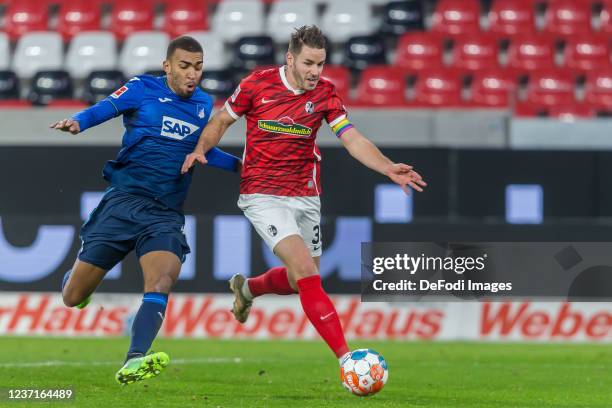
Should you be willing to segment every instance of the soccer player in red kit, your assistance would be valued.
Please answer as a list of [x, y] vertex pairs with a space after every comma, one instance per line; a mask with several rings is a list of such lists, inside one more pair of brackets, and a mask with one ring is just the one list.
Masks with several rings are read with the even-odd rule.
[[394, 163], [385, 156], [351, 124], [345, 108], [332, 83], [321, 77], [326, 57], [325, 38], [317, 26], [303, 26], [292, 34], [286, 58], [286, 65], [278, 68], [256, 71], [243, 80], [221, 110], [213, 117], [204, 130], [194, 151], [186, 157], [182, 170], [184, 174], [197, 162], [206, 164], [205, 152], [217, 145], [227, 128], [242, 116], [246, 116], [247, 136], [242, 165], [239, 206], [265, 242], [282, 261], [285, 266], [273, 268], [254, 278], [245, 279], [242, 275], [234, 275], [230, 281], [230, 287], [235, 296], [233, 312], [238, 321], [246, 322], [254, 298], [266, 294], [288, 295], [298, 293], [305, 314], [340, 362], [349, 351], [335, 307], [322, 287], [319, 270], [322, 242], [320, 226], [320, 152], [315, 142], [316, 134], [324, 119], [350, 154], [364, 165], [388, 177], [409, 193], [408, 186], [419, 192], [426, 184], [422, 178], [412, 167], [402, 163]]

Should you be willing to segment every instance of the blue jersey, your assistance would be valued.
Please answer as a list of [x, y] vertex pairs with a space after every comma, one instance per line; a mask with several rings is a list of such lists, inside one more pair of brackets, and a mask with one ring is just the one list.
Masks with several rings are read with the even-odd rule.
[[[82, 131], [123, 113], [123, 122], [126, 129], [123, 137], [122, 148], [115, 160], [110, 161], [105, 165], [103, 174], [113, 187], [129, 192], [154, 198], [167, 207], [180, 210], [185, 199], [192, 176], [192, 172], [182, 175], [180, 171], [186, 155], [192, 152], [202, 131], [209, 120], [213, 105], [211, 97], [197, 87], [191, 97], [183, 98], [172, 91], [167, 84], [165, 76], [157, 77], [143, 75], [134, 78], [98, 104], [75, 115], [74, 119], [78, 120]], [[215, 148], [206, 155], [209, 165], [235, 171], [238, 159]]]

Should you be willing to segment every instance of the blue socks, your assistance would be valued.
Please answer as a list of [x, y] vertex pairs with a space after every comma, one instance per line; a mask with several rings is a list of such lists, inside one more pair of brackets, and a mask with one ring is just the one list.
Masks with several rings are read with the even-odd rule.
[[167, 294], [155, 292], [146, 292], [143, 297], [142, 303], [137, 313], [133, 322], [132, 329], [131, 344], [125, 361], [135, 357], [144, 356], [148, 351], [162, 324], [166, 308], [168, 298]]

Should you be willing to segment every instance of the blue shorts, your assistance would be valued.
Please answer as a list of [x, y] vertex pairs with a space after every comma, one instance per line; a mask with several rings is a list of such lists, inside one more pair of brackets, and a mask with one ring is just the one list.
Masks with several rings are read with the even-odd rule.
[[106, 270], [110, 270], [118, 263], [131, 251], [135, 249], [139, 258], [148, 252], [157, 251], [168, 251], [174, 253], [183, 263], [190, 250], [183, 231], [185, 219], [183, 214], [169, 208], [150, 198], [110, 188], [105, 194], [97, 207], [93, 210], [88, 219], [82, 226], [81, 235], [82, 246], [78, 256], [79, 260], [92, 264]]

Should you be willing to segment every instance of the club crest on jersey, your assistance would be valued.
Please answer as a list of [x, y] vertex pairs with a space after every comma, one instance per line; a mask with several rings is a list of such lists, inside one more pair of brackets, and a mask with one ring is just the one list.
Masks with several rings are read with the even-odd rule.
[[197, 104], [196, 111], [197, 109], [197, 114], [200, 119], [203, 119], [205, 116], [205, 108], [203, 105]]
[[265, 131], [273, 133], [283, 134], [295, 136], [307, 137], [312, 134], [312, 129], [309, 127], [300, 124], [296, 124], [291, 118], [285, 116], [277, 120], [258, 120], [258, 128]]
[[308, 114], [312, 114], [314, 111], [314, 106], [315, 106], [313, 102], [312, 101], [308, 101], [305, 105], [305, 110]]
[[121, 95], [128, 91], [129, 88], [128, 87], [124, 85], [111, 94], [110, 96], [115, 99], [119, 98]]
[[167, 116], [163, 116], [162, 122], [161, 133], [162, 136], [166, 136], [177, 140], [181, 140], [197, 131], [200, 127], [190, 123]]

